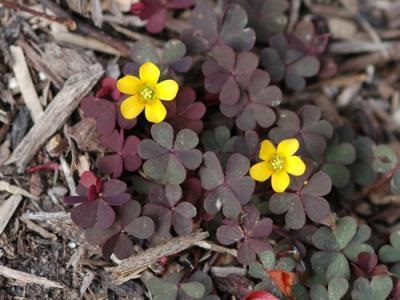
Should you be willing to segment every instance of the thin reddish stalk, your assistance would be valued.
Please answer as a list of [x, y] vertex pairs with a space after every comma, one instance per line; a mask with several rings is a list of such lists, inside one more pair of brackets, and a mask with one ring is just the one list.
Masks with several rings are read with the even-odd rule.
[[56, 16], [48, 15], [42, 12], [31, 9], [10, 1], [4, 0], [0, 0], [0, 5], [1, 3], [4, 7], [17, 11], [21, 11], [39, 17], [44, 18], [50, 21], [55, 22], [62, 24], [66, 26], [71, 30], [75, 30], [77, 26], [74, 20], [61, 18]]

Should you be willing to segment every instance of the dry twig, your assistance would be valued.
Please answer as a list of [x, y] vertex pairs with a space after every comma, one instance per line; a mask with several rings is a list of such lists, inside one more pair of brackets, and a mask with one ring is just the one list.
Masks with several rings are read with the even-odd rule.
[[122, 261], [120, 265], [116, 267], [112, 267], [107, 269], [109, 271], [116, 284], [121, 284], [133, 278], [142, 270], [148, 266], [157, 262], [161, 257], [173, 255], [185, 250], [195, 245], [209, 236], [208, 232], [199, 231], [188, 235], [175, 238], [161, 245], [148, 249], [143, 252]]
[[6, 227], [9, 221], [22, 200], [22, 199], [21, 195], [11, 195], [0, 207], [0, 236]]
[[62, 89], [48, 106], [41, 119], [32, 127], [28, 133], [18, 145], [10, 158], [6, 163], [16, 163], [18, 167], [23, 168], [26, 166], [48, 139], [63, 125], [66, 120], [77, 107], [79, 105], [81, 98], [89, 92], [101, 77], [103, 73], [103, 69], [100, 64], [94, 64], [84, 71], [70, 77], [65, 83]]
[[52, 281], [44, 277], [41, 277], [27, 273], [12, 269], [7, 267], [3, 265], [0, 265], [0, 275], [5, 276], [3, 277], [14, 279], [25, 284], [37, 284], [42, 286], [46, 288], [59, 288], [63, 289], [64, 287], [63, 285], [54, 281]]
[[43, 108], [42, 107], [34, 85], [32, 81], [24, 54], [21, 48], [17, 46], [10, 46], [10, 51], [12, 56], [13, 62], [13, 71], [17, 81], [23, 99], [27, 107], [30, 111], [32, 118], [35, 123], [39, 121], [40, 117], [43, 112]]
[[38, 201], [39, 199], [38, 197], [33, 195], [27, 191], [17, 186], [9, 184], [8, 182], [4, 181], [0, 181], [0, 191], [5, 191], [11, 194], [16, 195], [21, 195], [25, 197], [29, 198], [33, 200]]

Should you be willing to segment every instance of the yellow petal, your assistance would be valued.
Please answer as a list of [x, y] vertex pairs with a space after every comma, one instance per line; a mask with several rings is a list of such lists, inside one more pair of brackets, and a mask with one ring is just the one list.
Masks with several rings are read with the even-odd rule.
[[158, 81], [160, 75], [160, 71], [158, 67], [154, 64], [150, 62], [145, 62], [147, 63], [142, 64], [139, 70], [139, 72], [140, 80], [148, 84], [152, 85], [156, 85]]
[[124, 94], [132, 95], [137, 94], [142, 84], [141, 84], [140, 79], [135, 76], [128, 75], [123, 77], [117, 81], [117, 87], [120, 92]]
[[271, 175], [272, 174], [272, 170], [270, 168], [268, 163], [266, 162], [259, 162], [251, 167], [249, 171], [250, 177], [257, 181], [258, 181], [262, 182], [267, 180]]
[[272, 156], [276, 154], [276, 150], [275, 147], [270, 140], [263, 140], [261, 143], [259, 154], [259, 158], [263, 160], [268, 161], [272, 158]]
[[304, 163], [300, 157], [296, 156], [291, 156], [286, 159], [286, 162], [285, 169], [289, 174], [297, 176], [304, 174], [306, 167]]
[[147, 103], [146, 104], [145, 111], [145, 115], [147, 120], [153, 123], [157, 123], [161, 122], [165, 119], [166, 115], [166, 109], [159, 99], [156, 99]]
[[299, 143], [298, 140], [293, 138], [294, 139], [290, 139], [282, 140], [279, 144], [277, 148], [277, 153], [285, 157], [287, 157], [291, 156], [297, 151], [299, 147]]
[[280, 171], [282, 172], [276, 172], [272, 174], [272, 187], [274, 191], [278, 193], [283, 192], [286, 190], [289, 185], [290, 181], [289, 175], [284, 171]]
[[174, 99], [176, 97], [178, 90], [178, 83], [173, 80], [164, 80], [156, 85], [157, 94], [160, 99], [169, 101]]
[[132, 119], [137, 117], [143, 110], [145, 106], [143, 102], [144, 101], [141, 101], [138, 95], [133, 96], [129, 97], [122, 102], [120, 107], [122, 116], [126, 119]]

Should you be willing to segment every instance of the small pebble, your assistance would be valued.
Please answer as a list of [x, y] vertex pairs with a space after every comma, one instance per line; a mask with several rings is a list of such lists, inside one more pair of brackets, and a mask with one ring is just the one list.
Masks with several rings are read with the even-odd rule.
[[70, 249], [74, 249], [78, 246], [77, 245], [74, 241], [70, 241], [68, 244], [68, 246]]

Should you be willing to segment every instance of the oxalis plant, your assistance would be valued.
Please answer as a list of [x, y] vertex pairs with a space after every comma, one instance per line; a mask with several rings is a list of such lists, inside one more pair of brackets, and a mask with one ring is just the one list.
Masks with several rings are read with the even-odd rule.
[[[124, 75], [119, 78], [104, 78], [92, 95], [82, 100], [81, 105], [85, 117], [95, 119], [100, 149], [92, 154], [93, 168], [81, 173], [76, 195], [65, 197], [65, 203], [71, 206], [71, 219], [84, 230], [88, 241], [100, 247], [105, 260], [113, 256], [122, 260], [134, 255], [137, 249], [145, 250], [174, 237], [187, 235], [196, 230], [208, 231], [211, 241], [224, 247], [237, 250], [237, 256], [230, 260], [230, 264], [245, 268], [248, 293], [244, 299], [296, 299], [329, 300], [348, 299], [363, 300], [400, 299], [400, 232], [392, 232], [390, 237], [374, 232], [354, 214], [348, 215], [352, 201], [365, 197], [366, 192], [388, 181], [393, 194], [400, 194], [400, 175], [396, 154], [387, 145], [376, 145], [373, 140], [354, 130], [351, 123], [341, 128], [327, 121], [318, 106], [296, 101], [296, 92], [305, 88], [308, 82], [335, 75], [336, 65], [326, 52], [330, 34], [316, 27], [312, 19], [300, 19], [290, 31], [286, 30], [288, 2], [283, 0], [219, 1], [222, 6], [208, 1], [144, 0], [131, 9], [147, 23], [146, 29], [151, 33], [163, 31], [169, 11], [187, 9], [190, 13], [190, 25], [159, 49], [150, 42], [141, 41], [133, 45], [131, 59], [122, 66]], [[168, 264], [173, 265], [176, 257], [167, 258], [164, 262], [164, 272], [156, 272], [144, 283], [153, 299], [226, 299], [205, 266], [216, 262], [206, 255], [202, 258], [196, 255], [194, 264], [186, 264], [175, 273], [168, 272]]]

